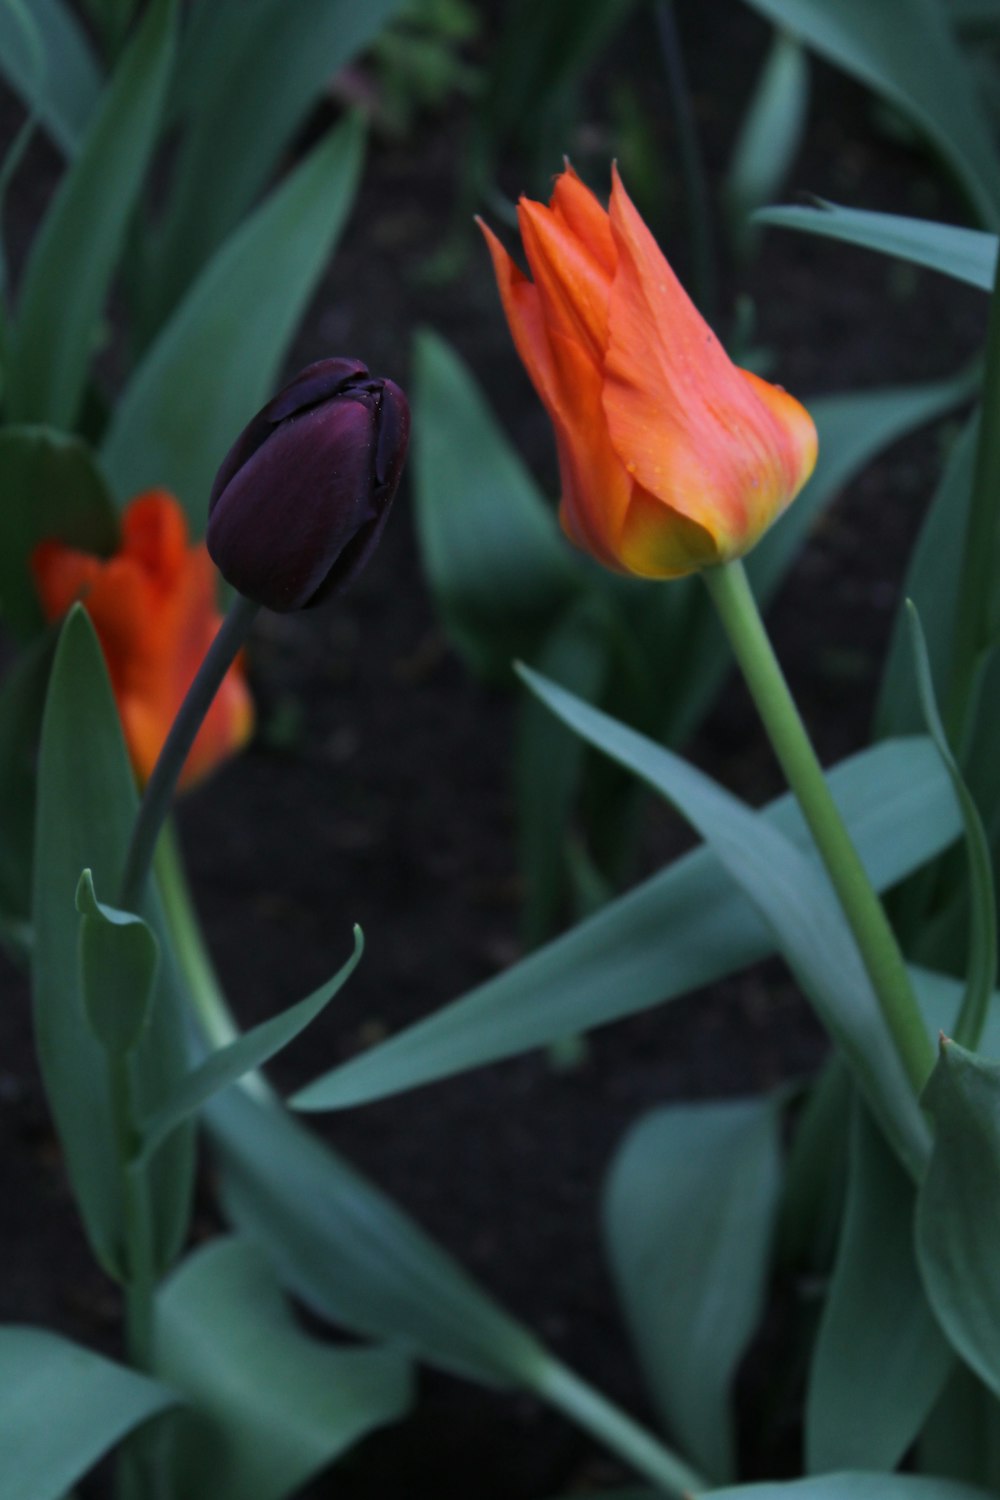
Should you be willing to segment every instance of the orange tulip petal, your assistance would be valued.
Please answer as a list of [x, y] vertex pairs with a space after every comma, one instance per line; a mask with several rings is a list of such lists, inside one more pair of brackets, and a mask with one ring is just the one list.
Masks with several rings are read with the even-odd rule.
[[129, 505], [122, 520], [123, 552], [141, 563], [150, 575], [163, 585], [169, 584], [182, 568], [189, 549], [189, 534], [185, 513], [172, 495], [162, 490], [150, 490], [136, 497]]
[[551, 211], [586, 247], [610, 280], [616, 268], [617, 254], [607, 212], [596, 196], [582, 181], [567, 160], [564, 171], [556, 179], [550, 204]]
[[660, 579], [676, 578], [715, 564], [720, 560], [717, 546], [711, 534], [703, 527], [676, 512], [670, 512], [663, 502], [637, 486], [628, 509], [619, 544], [620, 561], [628, 571], [640, 577]]
[[702, 526], [715, 538], [721, 559], [745, 552], [797, 493], [815, 458], [815, 431], [804, 409], [785, 394], [735, 368], [677, 281], [615, 175], [610, 218], [619, 250], [619, 266], [612, 291], [604, 404], [613, 446], [639, 484], [674, 510]]
[[512, 259], [497, 237], [481, 219], [476, 219], [491, 254], [498, 287], [507, 322], [520, 358], [540, 398], [550, 411], [556, 399], [553, 362], [537, 289]]
[[549, 333], [557, 332], [581, 340], [596, 363], [603, 359], [608, 337], [608, 301], [611, 279], [586, 242], [581, 240], [546, 206], [522, 198], [518, 207], [518, 215], [526, 256], [543, 306]]

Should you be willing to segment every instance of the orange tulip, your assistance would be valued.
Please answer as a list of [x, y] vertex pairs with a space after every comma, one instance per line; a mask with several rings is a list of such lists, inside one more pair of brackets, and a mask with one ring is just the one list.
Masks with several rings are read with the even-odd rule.
[[[216, 574], [204, 545], [190, 546], [186, 517], [176, 498], [156, 489], [134, 498], [123, 515], [121, 549], [108, 559], [77, 551], [56, 540], [44, 541], [35, 550], [30, 563], [44, 613], [49, 620], [59, 619], [75, 601], [83, 601], [103, 648], [132, 763], [141, 784], [147, 780], [185, 694], [222, 621], [216, 606]], [[253, 708], [240, 662], [231, 667], [199, 731], [180, 777], [180, 787], [190, 787], [246, 741], [253, 725]]]
[[649, 578], [675, 577], [743, 555], [796, 496], [815, 467], [816, 431], [806, 410], [783, 390], [734, 365], [687, 296], [631, 201], [615, 169], [608, 213], [568, 165], [558, 177], [549, 206], [522, 198], [517, 213], [533, 281], [527, 278], [484, 224], [503, 305], [518, 352], [555, 428], [562, 487], [561, 521], [571, 540], [610, 568]]

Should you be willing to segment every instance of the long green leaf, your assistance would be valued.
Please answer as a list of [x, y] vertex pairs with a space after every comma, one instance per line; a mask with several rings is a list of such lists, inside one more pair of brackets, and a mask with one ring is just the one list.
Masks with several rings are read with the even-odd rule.
[[120, 502], [149, 486], [166, 486], [183, 501], [197, 535], [203, 530], [212, 478], [228, 447], [274, 385], [285, 350], [337, 240], [351, 206], [361, 167], [364, 129], [356, 119], [331, 132], [211, 260], [137, 368], [115, 412], [103, 450], [107, 472]]
[[996, 1250], [1000, 1239], [1000, 1065], [970, 1053], [957, 1044], [943, 1039], [938, 1063], [923, 1096], [934, 1120], [935, 1137], [930, 1166], [919, 1193], [917, 1212], [917, 1254], [926, 1292], [935, 1314], [953, 1348], [996, 1395], [1000, 1395], [1000, 1262]]
[[0, 1491], [6, 1500], [57, 1500], [132, 1429], [177, 1402], [175, 1393], [145, 1376], [114, 1363], [45, 1329], [0, 1325]]
[[955, 1025], [955, 1040], [974, 1049], [979, 1043], [989, 1011], [989, 1004], [997, 979], [997, 918], [996, 895], [990, 852], [981, 817], [950, 746], [938, 711], [927, 647], [916, 608], [908, 604], [918, 688], [926, 725], [951, 780], [962, 815], [969, 870], [969, 896], [970, 910], [966, 989]]
[[182, 119], [183, 129], [164, 231], [154, 262], [153, 292], [160, 318], [174, 305], [200, 269], [233, 230], [272, 176], [281, 154], [331, 78], [373, 39], [403, 0], [311, 0], [236, 0], [212, 0], [212, 15], [195, 32], [183, 59], [187, 71]]
[[31, 113], [41, 120], [61, 150], [70, 158], [78, 152], [99, 101], [102, 77], [83, 30], [71, 8], [61, 0], [0, 0], [0, 71]]
[[711, 1491], [712, 1500], [987, 1500], [990, 1491], [956, 1481], [919, 1475], [854, 1472], [820, 1476], [797, 1480], [756, 1483]]
[[928, 1150], [928, 1134], [900, 1060], [881, 1017], [872, 987], [825, 873], [788, 839], [715, 782], [682, 759], [584, 703], [526, 668], [520, 669], [525, 682], [555, 714], [587, 740], [663, 795], [701, 836], [762, 917], [784, 959], [847, 1060], [877, 1120], [910, 1171], [918, 1171]]
[[11, 416], [16, 421], [45, 421], [61, 427], [73, 427], [84, 387], [98, 324], [135, 201], [147, 178], [173, 58], [176, 0], [155, 0], [126, 54], [76, 158], [68, 169], [34, 245], [23, 280], [11, 349], [12, 364], [7, 395]]
[[[688, 855], [498, 977], [309, 1086], [293, 1102], [304, 1108], [340, 1108], [367, 1102], [463, 1072], [617, 1020], [713, 982], [768, 955], [775, 943], [748, 899], [727, 879], [715, 854], [703, 848]], [[955, 839], [961, 824], [949, 782], [929, 741], [913, 740], [882, 745], [831, 770], [829, 782], [871, 878], [879, 890], [895, 884]], [[809, 848], [808, 836], [792, 799], [786, 795], [755, 816], [760, 823], [780, 830], [801, 849]]]
[[371, 1431], [405, 1415], [413, 1399], [413, 1378], [406, 1359], [388, 1350], [338, 1347], [305, 1334], [283, 1297], [263, 1257], [250, 1245], [235, 1239], [216, 1240], [189, 1256], [160, 1292], [157, 1301], [157, 1364], [163, 1378], [186, 1399], [189, 1408], [179, 1413], [172, 1430], [170, 1464], [173, 1494], [196, 1500], [284, 1500]]
[[906, 1454], [939, 1394], [953, 1364], [953, 1356], [927, 1304], [917, 1268], [913, 1242], [914, 1187], [857, 1100], [852, 1124], [848, 1191], [837, 1258], [813, 1354], [806, 1411], [806, 1459], [809, 1472], [861, 1469], [892, 1471]]
[[30, 948], [31, 901], [38, 744], [54, 642], [44, 637], [16, 658], [0, 685], [0, 908], [5, 938], [23, 952]]
[[858, 246], [929, 268], [987, 291], [992, 290], [998, 243], [996, 234], [906, 216], [850, 209], [820, 199], [816, 206], [785, 206], [762, 209], [755, 216], [755, 223], [809, 233]]
[[730, 222], [730, 232], [737, 250], [749, 255], [760, 238], [760, 231], [749, 216], [780, 192], [801, 143], [808, 110], [809, 74], [808, 59], [797, 40], [779, 31], [774, 37], [757, 80], [733, 151], [723, 191]]
[[416, 336], [414, 347], [414, 464], [416, 517], [424, 567], [446, 630], [473, 670], [494, 680], [509, 680], [511, 658], [533, 654], [558, 613], [584, 582], [550, 509], [513, 445], [502, 431], [469, 370], [445, 340], [425, 329]]
[[276, 1105], [257, 1103], [240, 1090], [231, 1090], [208, 1103], [205, 1116], [223, 1168], [223, 1200], [228, 1219], [264, 1250], [284, 1287], [321, 1315], [366, 1336], [389, 1340], [424, 1359], [491, 1384], [533, 1384], [549, 1358], [530, 1332], [504, 1312], [446, 1253], [435, 1245], [399, 1208]]
[[974, 77], [936, 0], [847, 0], [830, 5], [827, 0], [747, 0], [751, 6], [896, 106], [930, 139], [961, 182], [985, 224], [995, 228], [1000, 222], [1000, 166], [988, 118], [980, 103]]
[[735, 1464], [735, 1425], [731, 1402], [732, 1378], [763, 1310], [770, 1246], [780, 1183], [780, 1112], [774, 1100], [767, 1099], [669, 1106], [646, 1115], [629, 1133], [614, 1161], [605, 1190], [603, 1214], [605, 1241], [624, 1311], [663, 1425], [700, 1469], [721, 1483], [732, 1477]]
[[304, 1000], [250, 1030], [231, 1043], [212, 1052], [196, 1067], [179, 1080], [174, 1090], [155, 1112], [140, 1122], [143, 1156], [151, 1154], [181, 1122], [193, 1115], [212, 1096], [264, 1064], [292, 1041], [317, 1017], [343, 986], [359, 962], [364, 946], [361, 930], [357, 925], [354, 929], [354, 950], [350, 958], [333, 977]]
[[[116, 891], [138, 801], [101, 650], [86, 612], [76, 605], [63, 626], [52, 671], [41, 740], [35, 853], [33, 995], [37, 1046], [44, 1082], [88, 1236], [102, 1265], [120, 1275], [123, 1213], [119, 1155], [109, 1099], [107, 1058], [85, 1020], [80, 988], [75, 895], [81, 869], [91, 868], [98, 890]], [[136, 1101], [150, 1111], [172, 1090], [187, 1064], [178, 981], [154, 896], [143, 905], [143, 914], [159, 937], [162, 958], [150, 1023], [132, 1059]], [[186, 1229], [193, 1161], [191, 1131], [177, 1130], [149, 1165], [157, 1264], [169, 1264]]]

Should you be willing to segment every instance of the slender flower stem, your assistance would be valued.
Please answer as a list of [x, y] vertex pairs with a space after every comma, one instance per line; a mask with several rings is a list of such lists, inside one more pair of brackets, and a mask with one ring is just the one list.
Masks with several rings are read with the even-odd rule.
[[710, 1482], [657, 1440], [644, 1428], [559, 1361], [548, 1359], [535, 1383], [536, 1392], [626, 1461], [660, 1490], [676, 1497], [685, 1497], [710, 1489]]
[[914, 1090], [920, 1092], [934, 1064], [934, 1057], [897, 940], [840, 815], [769, 640], [741, 562], [708, 569], [702, 574], [773, 748], [817, 846], [857, 944], [885, 1020]]
[[201, 725], [228, 670], [245, 641], [259, 608], [257, 604], [241, 596], [237, 596], [206, 654], [179, 710], [148, 782], [137, 816], [125, 864], [118, 905], [125, 910], [135, 910], [143, 894], [159, 834], [171, 806], [177, 781]]

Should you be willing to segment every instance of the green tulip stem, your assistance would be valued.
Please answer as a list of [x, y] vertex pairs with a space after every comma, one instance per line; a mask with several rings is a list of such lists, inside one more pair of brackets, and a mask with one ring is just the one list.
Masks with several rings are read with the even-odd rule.
[[118, 904], [124, 910], [135, 911], [143, 895], [160, 832], [171, 807], [178, 779], [194, 741], [229, 668], [244, 644], [260, 605], [237, 595], [204, 658], [178, 711], [146, 787], [137, 815], [125, 863]]
[[703, 571], [703, 577], [779, 763], [798, 802], [852, 932], [884, 1018], [910, 1082], [919, 1094], [934, 1065], [934, 1052], [922, 1020], [899, 945], [838, 810], [770, 642], [742, 563], [735, 561]]

